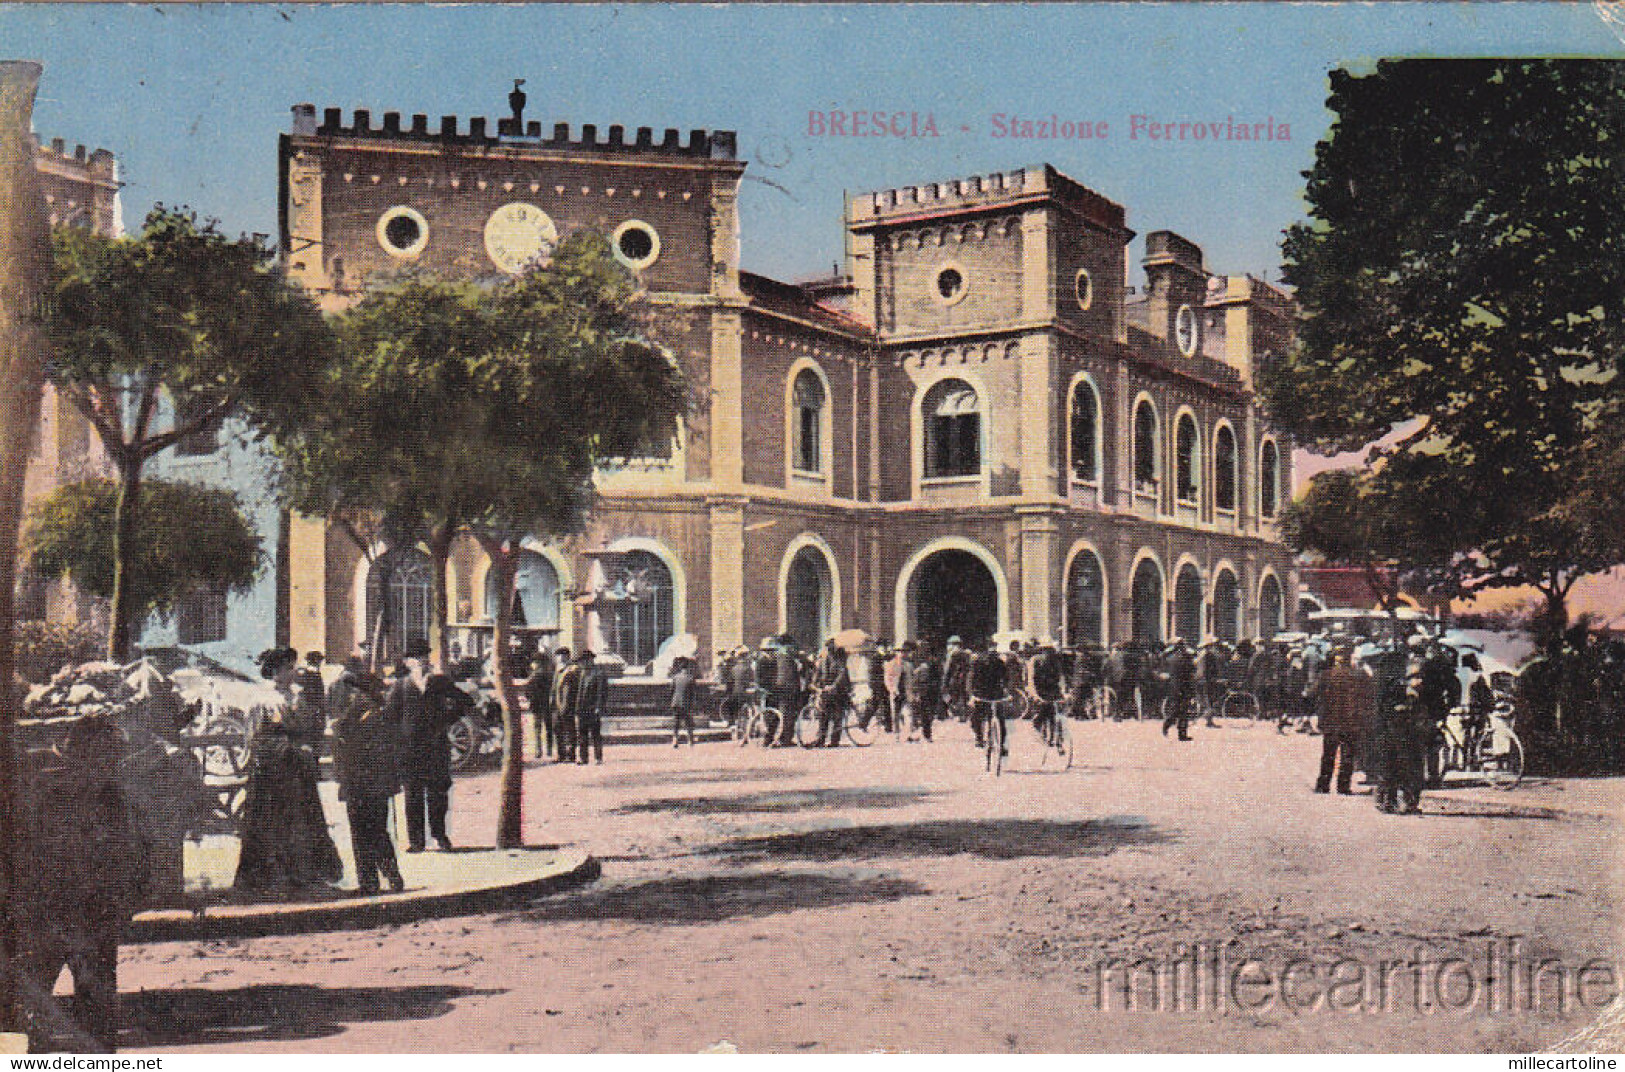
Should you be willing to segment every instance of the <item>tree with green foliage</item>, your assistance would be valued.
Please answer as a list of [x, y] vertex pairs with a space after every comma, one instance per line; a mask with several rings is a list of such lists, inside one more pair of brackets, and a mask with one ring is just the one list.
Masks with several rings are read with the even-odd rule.
[[[493, 673], [506, 721], [497, 845], [521, 845], [523, 725], [505, 658], [512, 626], [514, 577], [523, 538], [563, 536], [583, 528], [598, 466], [672, 440], [689, 403], [683, 377], [673, 360], [650, 340], [647, 313], [628, 274], [599, 235], [579, 231], [559, 244], [549, 263], [497, 282], [412, 276], [388, 281], [369, 292], [337, 325], [345, 360], [331, 383], [329, 414], [282, 444], [295, 501], [316, 512], [337, 507], [411, 519], [435, 566], [434, 635], [443, 638], [446, 615], [445, 561], [454, 536], [469, 533], [490, 558], [501, 599], [495, 613]], [[359, 466], [353, 450], [372, 464]]]
[[111, 598], [117, 579], [122, 575], [127, 608], [137, 621], [153, 614], [169, 618], [185, 597], [199, 591], [247, 592], [253, 585], [266, 561], [259, 536], [244, 516], [239, 498], [230, 491], [187, 483], [143, 480], [122, 572], [114, 550], [115, 517], [122, 491], [117, 481], [94, 478], [60, 487], [31, 507], [23, 542], [30, 567], [44, 576], [68, 576], [77, 588], [94, 596]]
[[[1625, 350], [1625, 215], [1616, 210], [1625, 172], [1625, 71], [1614, 63], [1540, 60], [1452, 61], [1383, 61], [1367, 76], [1333, 71], [1328, 106], [1338, 117], [1307, 175], [1308, 221], [1288, 229], [1283, 273], [1302, 311], [1298, 345], [1260, 377], [1271, 420], [1306, 448], [1326, 454], [1371, 446], [1372, 471], [1360, 482], [1360, 506], [1393, 507], [1405, 518], [1432, 518], [1418, 549], [1463, 591], [1530, 584], [1559, 606], [1576, 578], [1617, 562], [1617, 555], [1558, 508], [1582, 463], [1581, 454], [1599, 406], [1620, 391], [1619, 363]], [[1402, 542], [1389, 548], [1400, 562], [1415, 562], [1419, 551]], [[1390, 517], [1359, 523], [1363, 531], [1385, 531]], [[1439, 561], [1441, 531], [1450, 534], [1449, 555]], [[1304, 510], [1335, 504], [1315, 495]], [[1330, 529], [1303, 517], [1306, 532]]]
[[[218, 428], [226, 419], [240, 416], [253, 433], [285, 434], [298, 424], [333, 355], [331, 333], [310, 297], [287, 283], [273, 262], [271, 250], [258, 238], [229, 238], [189, 213], [158, 207], [149, 213], [139, 234], [112, 240], [81, 229], [61, 229], [53, 236], [55, 277], [49, 330], [55, 350], [49, 378], [93, 426], [117, 473], [119, 493], [112, 516], [112, 605], [108, 655], [115, 660], [126, 659], [141, 604], [132, 591], [131, 567], [142, 550], [137, 546], [143, 469], [149, 459], [188, 436]], [[160, 408], [166, 396], [175, 416], [161, 432]]]

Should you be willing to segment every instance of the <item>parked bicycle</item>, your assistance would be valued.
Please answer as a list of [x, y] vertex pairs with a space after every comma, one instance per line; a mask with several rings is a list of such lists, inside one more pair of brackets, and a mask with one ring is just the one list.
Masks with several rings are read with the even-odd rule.
[[769, 746], [777, 736], [785, 716], [781, 710], [766, 703], [759, 690], [743, 703], [732, 726], [733, 740], [742, 747], [754, 742]]
[[[849, 702], [845, 706], [842, 717], [842, 735], [855, 747], [866, 747], [873, 744], [880, 726], [880, 719], [876, 717], [865, 718], [855, 706]], [[805, 704], [797, 717], [795, 728], [795, 739], [802, 748], [812, 748], [819, 742], [822, 721], [817, 698]]]

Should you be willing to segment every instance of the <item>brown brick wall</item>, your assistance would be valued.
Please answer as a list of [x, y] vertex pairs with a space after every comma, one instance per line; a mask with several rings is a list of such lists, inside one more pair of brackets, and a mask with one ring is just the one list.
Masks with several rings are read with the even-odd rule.
[[[710, 264], [709, 177], [699, 169], [635, 164], [626, 160], [602, 161], [527, 158], [519, 154], [486, 155], [464, 150], [408, 151], [375, 146], [352, 148], [334, 146], [323, 150], [323, 259], [330, 275], [335, 257], [342, 257], [346, 285], [358, 285], [372, 273], [410, 266], [450, 275], [481, 275], [496, 271], [484, 248], [484, 228], [489, 215], [504, 204], [523, 201], [544, 210], [553, 221], [561, 238], [586, 227], [606, 236], [628, 218], [648, 222], [660, 236], [660, 257], [641, 274], [646, 287], [654, 291], [708, 292], [711, 287]], [[421, 255], [409, 261], [390, 256], [378, 243], [376, 229], [380, 215], [397, 204], [419, 210], [429, 225], [429, 240]]]

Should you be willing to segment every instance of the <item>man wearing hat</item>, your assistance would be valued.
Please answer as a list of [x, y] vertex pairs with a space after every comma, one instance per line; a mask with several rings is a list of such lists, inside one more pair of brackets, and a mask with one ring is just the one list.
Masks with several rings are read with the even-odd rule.
[[525, 685], [525, 694], [534, 725], [538, 761], [546, 760], [550, 754], [563, 757], [557, 732], [554, 703], [555, 669], [552, 655], [543, 649], [531, 661], [530, 676]]
[[972, 659], [971, 652], [964, 646], [960, 636], [948, 637], [943, 667], [943, 703], [949, 712], [956, 708], [961, 714], [961, 720], [968, 716], [969, 688], [969, 678]]
[[1323, 738], [1322, 756], [1314, 792], [1324, 794], [1330, 791], [1333, 772], [1337, 772], [1337, 792], [1342, 795], [1351, 795], [1353, 769], [1376, 706], [1375, 688], [1371, 678], [1350, 666], [1352, 645], [1339, 645], [1333, 652], [1331, 666], [1322, 673], [1312, 687], [1311, 693]]
[[1194, 674], [1194, 663], [1190, 649], [1183, 639], [1176, 638], [1169, 648], [1164, 665], [1167, 676], [1166, 712], [1162, 726], [1162, 734], [1166, 736], [1169, 729], [1178, 726], [1178, 741], [1191, 741], [1188, 731]]
[[913, 740], [915, 731], [927, 742], [931, 742], [933, 722], [941, 713], [943, 689], [941, 667], [928, 651], [924, 650], [912, 639], [903, 644], [904, 663], [901, 684], [906, 700], [907, 715], [911, 729], [909, 739]]
[[589, 748], [600, 766], [603, 761], [602, 718], [606, 690], [603, 677], [595, 667], [595, 654], [589, 649], [582, 649], [563, 672], [559, 680], [560, 712], [576, 730], [575, 761], [579, 766], [589, 763]]
[[770, 662], [769, 704], [784, 715], [777, 734], [778, 747], [789, 747], [795, 744], [795, 726], [797, 717], [804, 702], [804, 694], [801, 662], [796, 655], [794, 639], [788, 634], [782, 634], [774, 639]]
[[1034, 702], [1033, 726], [1050, 743], [1059, 745], [1059, 719], [1062, 715], [1060, 705], [1065, 689], [1065, 679], [1063, 662], [1054, 645], [1047, 642], [1037, 644], [1029, 666], [1027, 689], [1029, 696]]
[[670, 701], [670, 709], [673, 720], [672, 748], [679, 747], [681, 733], [686, 730], [689, 746], [693, 748], [695, 741], [695, 729], [693, 706], [697, 685], [697, 665], [691, 657], [682, 656], [673, 660], [670, 671], [672, 690]]

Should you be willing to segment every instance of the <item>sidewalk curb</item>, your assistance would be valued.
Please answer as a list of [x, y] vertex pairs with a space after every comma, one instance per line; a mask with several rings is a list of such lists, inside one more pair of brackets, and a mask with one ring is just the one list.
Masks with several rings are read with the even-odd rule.
[[584, 885], [601, 875], [601, 863], [588, 853], [561, 853], [558, 866], [504, 883], [435, 890], [426, 889], [319, 903], [267, 905], [220, 905], [200, 913], [185, 909], [162, 909], [138, 913], [124, 928], [122, 940], [125, 944], [229, 938], [245, 938], [367, 928], [518, 907], [541, 896]]

